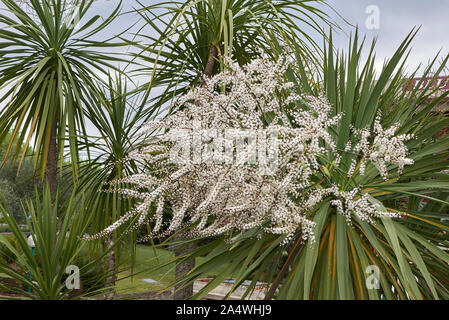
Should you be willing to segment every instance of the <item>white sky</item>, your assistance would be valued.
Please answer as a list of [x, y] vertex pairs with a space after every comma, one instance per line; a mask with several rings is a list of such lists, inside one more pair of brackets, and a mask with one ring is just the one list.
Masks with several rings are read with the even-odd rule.
[[[378, 67], [382, 65], [384, 59], [392, 56], [395, 50], [414, 26], [422, 26], [412, 44], [413, 49], [409, 61], [409, 70], [413, 69], [421, 63], [426, 64], [440, 50], [443, 55], [449, 53], [449, 0], [327, 0], [326, 2], [336, 10], [350, 25], [346, 23], [333, 11], [325, 5], [316, 5], [331, 16], [342, 27], [343, 31], [336, 31], [335, 40], [336, 47], [347, 48], [350, 32], [354, 31], [354, 26], [358, 26], [361, 35], [366, 35], [369, 44], [374, 37], [377, 37], [376, 49], [378, 61]], [[110, 27], [106, 36], [120, 33], [139, 19], [135, 14], [129, 14], [121, 17]], [[120, 2], [117, 0], [97, 0], [93, 8], [93, 13], [104, 15], [112, 10]], [[378, 6], [379, 12], [379, 29], [367, 29], [366, 22], [369, 16], [366, 12], [367, 6]], [[141, 7], [136, 0], [123, 0], [123, 11], [128, 11], [135, 7]], [[150, 5], [162, 1], [154, 0], [140, 0], [141, 3]], [[317, 39], [318, 43], [322, 43], [322, 39]]]
[[[354, 31], [354, 26], [358, 24], [360, 34], [367, 36], [367, 45], [377, 36], [376, 54], [377, 60], [377, 69], [381, 68], [385, 58], [389, 58], [412, 28], [421, 25], [421, 29], [412, 44], [413, 49], [408, 61], [408, 71], [414, 70], [421, 63], [425, 65], [440, 49], [443, 56], [449, 52], [449, 20], [448, 16], [449, 10], [449, 0], [329, 0], [327, 1], [349, 24], [343, 21], [336, 13], [326, 6], [318, 5], [321, 9], [327, 13], [342, 27], [343, 31], [338, 31], [334, 36], [335, 47], [347, 49], [349, 39], [349, 33]], [[108, 30], [101, 34], [101, 38], [105, 39], [122, 32], [138, 21], [139, 17], [133, 12], [122, 16], [109, 26]], [[91, 14], [99, 14], [106, 17], [118, 4], [120, 0], [97, 0], [93, 6]], [[379, 10], [379, 29], [367, 29], [366, 22], [369, 16], [366, 12], [367, 7], [375, 5]], [[129, 11], [140, 6], [136, 0], [123, 0], [123, 12]], [[161, 1], [149, 0], [140, 0], [141, 3], [150, 5]], [[95, 130], [90, 126], [89, 134], [95, 134]], [[321, 39], [317, 38], [318, 43], [322, 43]], [[124, 53], [127, 49], [121, 49]]]
[[[378, 66], [382, 66], [383, 59], [391, 57], [393, 53], [413, 27], [417, 26], [421, 26], [420, 30], [412, 43], [412, 51], [408, 61], [409, 70], [415, 69], [420, 63], [427, 64], [441, 49], [441, 55], [445, 55], [449, 53], [449, 20], [448, 16], [449, 10], [449, 0], [331, 0], [327, 2], [335, 9], [348, 21], [354, 25], [358, 25], [361, 33], [366, 35], [368, 41], [377, 36], [377, 42], [376, 49], [378, 61]], [[379, 29], [370, 29], [366, 28], [366, 22], [368, 15], [365, 11], [369, 5], [376, 5], [379, 9], [379, 14], [380, 18]], [[347, 48], [348, 37], [341, 34], [337, 39], [337, 46]], [[343, 28], [347, 32], [351, 31], [351, 27], [347, 25]], [[331, 14], [334, 18], [337, 15]]]
[[[358, 24], [361, 35], [366, 35], [369, 43], [374, 36], [378, 39], [376, 49], [379, 65], [382, 65], [383, 59], [391, 57], [397, 47], [413, 27], [421, 25], [421, 29], [412, 44], [413, 50], [409, 60], [410, 70], [415, 68], [420, 62], [427, 63], [441, 49], [443, 54], [449, 53], [449, 0], [327, 0], [326, 2], [331, 6], [352, 25], [347, 24], [327, 6], [310, 3], [320, 8], [331, 16], [344, 29], [334, 36], [336, 46], [340, 48], [347, 48], [350, 31], [354, 30], [354, 26]], [[138, 14], [130, 13], [119, 17], [101, 36], [105, 38], [122, 32], [139, 20]], [[120, 0], [96, 0], [91, 10], [91, 15], [96, 14], [107, 16], [118, 4]], [[365, 23], [368, 17], [366, 12], [367, 7], [372, 5], [379, 7], [379, 29], [368, 29]], [[123, 13], [140, 7], [139, 2], [145, 5], [150, 5], [163, 1], [157, 0], [122, 0]], [[322, 39], [316, 39], [320, 44]], [[0, 8], [5, 6], [0, 4]]]

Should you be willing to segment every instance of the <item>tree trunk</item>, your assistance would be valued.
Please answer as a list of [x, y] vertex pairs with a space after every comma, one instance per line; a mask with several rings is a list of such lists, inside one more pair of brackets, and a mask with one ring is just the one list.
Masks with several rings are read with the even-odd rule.
[[[208, 61], [204, 71], [204, 76], [206, 77], [210, 77], [213, 75], [213, 71], [215, 64], [215, 59], [217, 58], [218, 52], [217, 46], [214, 44], [212, 44], [210, 49]], [[204, 85], [204, 82], [201, 84]]]
[[57, 187], [57, 152], [58, 154], [57, 145], [57, 131], [58, 111], [56, 111], [51, 129], [50, 135], [50, 139], [48, 153], [46, 165], [46, 177], [49, 184], [50, 192], [52, 199], [52, 203], [54, 203], [56, 197]]
[[[210, 50], [208, 60], [203, 75], [206, 77], [212, 77], [215, 64], [215, 60], [218, 55], [218, 50], [216, 44], [212, 44]], [[181, 288], [183, 284], [175, 285], [174, 300], [185, 300], [190, 298], [193, 294], [193, 283]], [[175, 270], [175, 275], [176, 279], [182, 276], [191, 270], [195, 267], [195, 260], [191, 260], [186, 262], [177, 264]], [[174, 249], [175, 255], [177, 257], [188, 254], [188, 253], [193, 251], [198, 246], [194, 243], [184, 246], [180, 246]], [[179, 240], [181, 237], [175, 237], [175, 240]], [[204, 86], [205, 84], [204, 80], [201, 85]]]
[[265, 300], [271, 300], [273, 297], [282, 280], [283, 279], [286, 272], [298, 254], [301, 247], [301, 238], [299, 238], [289, 252], [288, 258], [287, 259], [276, 278], [272, 283], [264, 299]]
[[[116, 267], [115, 250], [111, 250], [107, 255], [105, 259], [107, 260], [105, 262], [106, 266], [106, 270], [109, 274], [106, 280], [105, 287], [105, 299], [112, 300], [114, 299], [116, 290], [115, 291], [116, 277], [116, 273], [115, 269]], [[113, 236], [111, 233], [108, 237], [106, 246], [106, 250], [110, 249], [113, 245]]]
[[[187, 300], [193, 296], [193, 283], [187, 285], [183, 287], [183, 282], [175, 286], [174, 296], [174, 300]], [[193, 259], [186, 262], [177, 264], [175, 270], [175, 279], [178, 279], [191, 270], [195, 267], [195, 263], [194, 259]], [[180, 257], [188, 254], [194, 250], [197, 246], [193, 243], [185, 246], [180, 245], [174, 248], [175, 256]], [[174, 240], [179, 240], [182, 238], [178, 235]]]

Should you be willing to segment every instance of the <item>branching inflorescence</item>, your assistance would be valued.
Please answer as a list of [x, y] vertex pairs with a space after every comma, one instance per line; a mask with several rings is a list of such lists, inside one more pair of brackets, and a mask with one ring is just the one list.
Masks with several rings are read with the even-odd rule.
[[186, 223], [192, 226], [186, 236], [212, 236], [224, 234], [237, 234], [253, 228], [260, 228], [266, 232], [293, 236], [300, 228], [302, 238], [313, 240], [314, 222], [307, 218], [308, 213], [326, 199], [350, 222], [353, 215], [372, 223], [372, 218], [383, 216], [394, 217], [393, 213], [378, 210], [358, 188], [347, 191], [341, 190], [335, 181], [326, 181], [327, 185], [323, 187], [322, 158], [340, 159], [343, 153], [356, 154], [347, 176], [353, 175], [357, 167], [362, 175], [367, 162], [371, 162], [383, 177], [387, 177], [387, 165], [397, 165], [400, 172], [404, 166], [412, 164], [412, 160], [406, 158], [408, 151], [404, 142], [412, 137], [408, 135], [394, 136], [398, 126], [383, 130], [378, 116], [373, 129], [353, 130], [354, 146], [348, 144], [345, 150], [338, 150], [330, 129], [337, 130], [341, 115], [332, 115], [333, 108], [324, 97], [301, 96], [293, 92], [293, 83], [284, 81], [289, 62], [285, 57], [273, 63], [266, 58], [257, 59], [242, 67], [225, 57], [225, 71], [205, 81], [205, 85], [194, 88], [176, 101], [179, 111], [160, 120], [145, 125], [145, 132], [159, 135], [151, 143], [130, 155], [134, 159], [144, 160], [152, 170], [127, 177], [117, 182], [133, 186], [128, 189], [115, 188], [110, 190], [138, 199], [136, 207], [103, 231], [87, 239], [95, 239], [110, 233], [132, 218], [138, 217], [134, 229], [151, 219], [155, 222], [152, 237], [163, 228], [164, 204], [169, 203], [172, 209], [171, 219], [164, 232], [169, 233], [177, 231]]

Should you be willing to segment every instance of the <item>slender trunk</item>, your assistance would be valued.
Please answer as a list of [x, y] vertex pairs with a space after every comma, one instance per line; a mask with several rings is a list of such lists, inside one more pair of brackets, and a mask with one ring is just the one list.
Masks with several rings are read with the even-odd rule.
[[[208, 61], [204, 71], [204, 76], [207, 77], [211, 77], [213, 74], [213, 70], [215, 65], [215, 61], [218, 55], [218, 50], [216, 45], [214, 44], [212, 44], [210, 49]], [[201, 84], [204, 85], [204, 82]]]
[[[218, 50], [216, 44], [212, 44], [210, 50], [208, 60], [204, 72], [204, 77], [212, 77], [214, 68], [215, 64], [215, 61], [218, 55]], [[178, 284], [175, 288], [174, 296], [174, 300], [185, 300], [190, 298], [193, 294], [193, 283], [192, 283], [182, 288], [182, 284]], [[193, 260], [192, 260], [177, 264], [175, 270], [175, 276], [177, 280], [195, 267], [195, 261]], [[174, 249], [175, 256], [178, 257], [185, 255], [194, 250], [198, 246], [194, 243], [187, 246], [180, 246]], [[201, 85], [204, 86], [205, 84], [204, 80]], [[176, 237], [176, 241], [180, 239], [180, 237]]]
[[271, 285], [269, 290], [264, 299], [265, 300], [271, 300], [280, 284], [281, 280], [283, 279], [286, 272], [298, 254], [301, 247], [301, 239], [298, 239], [294, 246], [292, 247], [290, 251], [287, 259], [280, 272], [274, 281]]
[[[183, 287], [183, 282], [175, 286], [174, 296], [174, 300], [186, 300], [193, 296], [193, 283]], [[175, 278], [178, 279], [187, 273], [195, 267], [195, 262], [193, 259], [182, 263], [177, 263], [175, 270]], [[184, 246], [180, 245], [174, 249], [175, 255], [176, 257], [180, 257], [188, 254], [194, 250], [198, 246], [195, 244], [191, 244]], [[179, 240], [182, 238], [179, 236], [174, 239]]]
[[[105, 299], [112, 300], [114, 299], [116, 290], [115, 291], [116, 277], [115, 267], [116, 268], [115, 250], [111, 250], [106, 257], [105, 266], [108, 273], [108, 277], [106, 278], [105, 289]], [[113, 236], [111, 233], [108, 237], [106, 246], [106, 250], [109, 250], [113, 245]]]
[[46, 177], [49, 184], [50, 192], [52, 199], [53, 204], [56, 196], [57, 188], [57, 152], [58, 154], [57, 145], [57, 130], [58, 112], [56, 111], [53, 122], [50, 134], [50, 138], [46, 168]]
[[[114, 245], [114, 236], [111, 232], [107, 238], [107, 242], [105, 246], [105, 250], [110, 250], [105, 259], [105, 266], [108, 273], [109, 273], [105, 283], [106, 292], [105, 290], [105, 299], [114, 300], [116, 293], [115, 287], [117, 279], [116, 272], [116, 253], [115, 248], [111, 249]], [[111, 175], [108, 179], [108, 181], [113, 181], [122, 177], [122, 169], [121, 165], [116, 165], [113, 170]], [[114, 195], [114, 197], [111, 204], [112, 206], [119, 201], [119, 198], [114, 198], [118, 195]], [[114, 214], [112, 209], [109, 213], [111, 222], [112, 224]], [[117, 206], [114, 210], [118, 210]]]

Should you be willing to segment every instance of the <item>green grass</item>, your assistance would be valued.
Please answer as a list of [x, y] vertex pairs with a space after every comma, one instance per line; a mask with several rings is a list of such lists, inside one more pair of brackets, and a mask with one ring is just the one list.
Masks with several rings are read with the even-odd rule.
[[136, 252], [136, 260], [132, 270], [128, 270], [120, 273], [116, 286], [118, 294], [140, 292], [157, 291], [166, 288], [163, 286], [153, 285], [143, 282], [142, 279], [149, 278], [157, 281], [165, 285], [174, 279], [174, 263], [164, 266], [174, 258], [174, 253], [168, 250], [153, 248], [149, 246], [141, 245], [137, 245]]
[[[136, 254], [136, 261], [133, 270], [128, 270], [121, 272], [118, 278], [116, 289], [118, 294], [134, 293], [156, 291], [169, 289], [167, 286], [170, 282], [174, 280], [175, 264], [170, 262], [174, 257], [174, 252], [167, 250], [144, 245], [137, 245]], [[141, 280], [149, 278], [160, 282], [163, 286], [149, 284]], [[222, 266], [210, 272], [209, 276], [214, 276], [220, 273], [221, 269], [226, 266]], [[197, 258], [195, 262], [199, 263], [203, 258]], [[134, 274], [132, 277], [132, 271]]]

